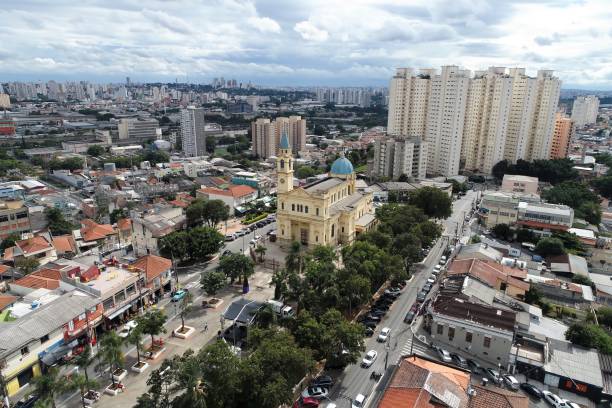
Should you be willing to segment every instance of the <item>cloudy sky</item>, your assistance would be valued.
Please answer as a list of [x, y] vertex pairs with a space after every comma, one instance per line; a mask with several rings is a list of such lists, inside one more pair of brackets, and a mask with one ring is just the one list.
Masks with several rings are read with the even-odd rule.
[[526, 67], [531, 74], [540, 68], [554, 69], [567, 88], [612, 89], [612, 8], [609, 0], [544, 0], [531, 2], [522, 0], [155, 0], [2, 0], [0, 12], [0, 81], [14, 80], [83, 79], [98, 81], [118, 81], [129, 75], [134, 81], [178, 81], [207, 82], [217, 76], [272, 85], [385, 85], [396, 67], [435, 67], [445, 64], [455, 64], [471, 69], [482, 69], [492, 65]]

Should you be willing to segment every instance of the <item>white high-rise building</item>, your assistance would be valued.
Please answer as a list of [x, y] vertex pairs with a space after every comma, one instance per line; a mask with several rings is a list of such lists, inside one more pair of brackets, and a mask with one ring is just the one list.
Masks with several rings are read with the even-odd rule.
[[410, 138], [402, 138], [382, 140], [376, 140], [375, 144], [373, 164], [371, 170], [371, 174], [375, 177], [387, 177], [396, 180], [403, 175], [416, 179], [424, 179], [426, 176], [428, 152], [427, 149], [428, 144], [418, 137]]
[[389, 89], [389, 109], [387, 130], [388, 134], [394, 136], [417, 137], [423, 137], [426, 130], [426, 125], [428, 102], [431, 83], [431, 76], [435, 74], [435, 70], [431, 69], [420, 70], [416, 75], [411, 68], [399, 68], [391, 81]]
[[197, 108], [193, 106], [189, 106], [186, 108], [181, 110], [181, 125], [182, 149], [186, 156], [193, 157], [206, 155], [205, 114], [203, 108]]
[[252, 150], [254, 154], [261, 158], [268, 158], [276, 155], [276, 151], [277, 145], [275, 133], [275, 125], [267, 118], [258, 118], [256, 121], [251, 123], [252, 146]]
[[574, 100], [572, 110], [571, 118], [575, 123], [576, 127], [582, 127], [589, 124], [595, 124], [597, 117], [600, 103], [599, 98], [593, 95], [587, 96], [579, 96]]
[[424, 139], [429, 145], [428, 169], [427, 173], [432, 175], [451, 176], [459, 174], [460, 157], [463, 135], [468, 87], [470, 82], [470, 71], [460, 69], [456, 66], [443, 66], [440, 73], [431, 77], [431, 87], [428, 104], [427, 115], [427, 127]]

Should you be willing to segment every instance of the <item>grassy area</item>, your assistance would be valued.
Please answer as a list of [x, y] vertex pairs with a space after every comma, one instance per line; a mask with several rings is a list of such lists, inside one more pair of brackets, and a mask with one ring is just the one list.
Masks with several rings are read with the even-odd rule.
[[5, 309], [4, 311], [0, 312], [0, 322], [10, 322], [16, 320], [16, 319], [12, 317], [9, 309]]
[[581, 321], [585, 321], [587, 317], [587, 313], [586, 311], [565, 306], [549, 303], [550, 307], [546, 314], [549, 318], [562, 319], [563, 317], [567, 317]]
[[216, 148], [214, 152], [214, 155], [217, 156], [222, 156], [227, 154], [228, 153], [226, 148]]
[[368, 168], [367, 164], [365, 164], [360, 166], [354, 169], [355, 173], [362, 173], [367, 172]]

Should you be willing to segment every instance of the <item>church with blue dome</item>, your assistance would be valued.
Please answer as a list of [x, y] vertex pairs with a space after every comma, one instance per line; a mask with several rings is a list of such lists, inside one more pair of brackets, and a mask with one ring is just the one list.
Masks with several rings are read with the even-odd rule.
[[356, 177], [352, 163], [343, 154], [331, 164], [330, 173], [326, 177], [305, 185], [294, 187], [294, 160], [288, 138], [283, 133], [279, 145], [279, 153], [276, 160], [277, 184], [277, 237], [281, 244], [296, 241], [308, 246], [350, 244], [355, 240], [356, 236], [372, 228], [375, 222], [373, 207], [373, 196], [371, 192], [357, 191], [355, 187]]

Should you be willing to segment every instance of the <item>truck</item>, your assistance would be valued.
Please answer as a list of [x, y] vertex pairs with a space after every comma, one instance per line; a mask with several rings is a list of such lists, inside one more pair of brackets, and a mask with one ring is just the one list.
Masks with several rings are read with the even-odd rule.
[[269, 299], [268, 301], [267, 299], [267, 304], [269, 304], [274, 312], [280, 317], [283, 318], [289, 318], [294, 316], [294, 311], [292, 307], [284, 304], [284, 303], [278, 300]]

